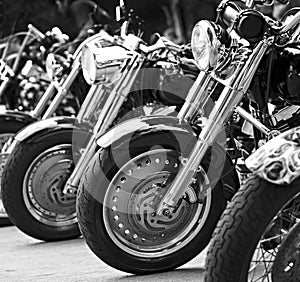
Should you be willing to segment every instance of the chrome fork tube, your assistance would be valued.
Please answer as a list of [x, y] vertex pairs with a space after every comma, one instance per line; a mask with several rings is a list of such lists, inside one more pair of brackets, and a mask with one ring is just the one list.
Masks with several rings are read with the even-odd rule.
[[64, 187], [63, 192], [64, 194], [68, 193], [69, 194], [73, 194], [77, 189], [81, 178], [84, 172], [90, 161], [95, 154], [95, 152], [97, 148], [97, 144], [95, 141], [95, 135], [92, 135], [84, 151], [75, 167], [66, 184]]
[[35, 108], [31, 113], [33, 117], [40, 117], [44, 111], [49, 101], [52, 97], [54, 94], [56, 90], [56, 83], [53, 81], [52, 80], [50, 84], [47, 88], [45, 92], [42, 96]]
[[97, 145], [95, 141], [96, 135], [100, 135], [106, 132], [109, 127], [113, 122], [117, 116], [120, 108], [129, 94], [131, 87], [143, 64], [143, 61], [137, 62], [141, 58], [137, 56], [130, 61], [127, 72], [119, 81], [110, 94], [99, 116], [96, 124], [94, 127], [93, 134], [89, 142], [75, 167], [64, 188], [63, 193], [73, 193], [77, 188], [84, 171], [90, 161], [94, 155]]
[[203, 71], [201, 71], [198, 76], [192, 87], [191, 87], [185, 100], [185, 102], [181, 108], [178, 114], [178, 117], [182, 119], [186, 119], [193, 116], [194, 111], [197, 111], [199, 108], [195, 102], [196, 101], [198, 100], [197, 97], [201, 93], [201, 89], [206, 89], [206, 88], [209, 83], [211, 79], [210, 75], [207, 73]]
[[71, 71], [63, 83], [58, 89], [58, 91], [55, 97], [49, 106], [47, 110], [41, 119], [45, 119], [50, 117], [54, 114], [61, 102], [67, 94], [69, 89], [76, 78], [81, 69], [81, 65], [80, 60], [81, 55], [78, 55], [72, 65], [72, 69]]
[[32, 31], [30, 27], [29, 26], [29, 30], [26, 35], [19, 50], [18, 49], [18, 54], [14, 63], [12, 69], [14, 72], [16, 71], [19, 65], [19, 63], [21, 59], [22, 53], [24, 50], [29, 40], [32, 35]]
[[94, 134], [100, 135], [106, 132], [108, 128], [113, 122], [117, 116], [122, 105], [130, 92], [130, 90], [143, 64], [143, 61], [137, 62], [138, 58], [137, 56], [132, 63], [131, 61], [130, 64], [131, 68], [127, 72], [124, 78], [120, 82], [113, 90], [109, 97], [108, 103], [106, 103], [107, 107], [102, 110], [99, 116], [99, 123], [97, 123], [94, 130]]
[[261, 59], [269, 45], [269, 41], [262, 41], [256, 48], [246, 61], [239, 66], [232, 77], [228, 81], [224, 82], [226, 85], [210, 114], [207, 122], [203, 128], [196, 143], [190, 153], [186, 162], [179, 171], [178, 173], [161, 202], [157, 210], [158, 214], [162, 215], [171, 208], [175, 207], [179, 200], [184, 194], [191, 182], [203, 158], [211, 144], [213, 143], [233, 109], [237, 106], [248, 89]]
[[101, 91], [103, 86], [102, 84], [92, 84], [81, 106], [76, 118], [79, 124], [86, 121], [85, 118], [86, 115], [91, 115], [88, 113], [93, 113], [96, 109], [97, 106], [99, 102], [98, 100], [99, 100], [97, 96], [100, 95], [101, 95]]

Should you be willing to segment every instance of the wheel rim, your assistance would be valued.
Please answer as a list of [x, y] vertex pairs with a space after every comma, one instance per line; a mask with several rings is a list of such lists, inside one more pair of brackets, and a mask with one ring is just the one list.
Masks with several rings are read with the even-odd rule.
[[[110, 237], [117, 246], [124, 251], [132, 255], [147, 258], [154, 258], [168, 255], [177, 251], [187, 245], [200, 231], [207, 219], [211, 205], [211, 192], [209, 188], [207, 196], [203, 203], [192, 204], [182, 200], [175, 212], [172, 212], [168, 218], [164, 216], [158, 216], [155, 212], [157, 206], [177, 172], [179, 168], [178, 154], [171, 150], [161, 149], [150, 151], [138, 156], [127, 163], [120, 169], [111, 182], [106, 192], [103, 205], [104, 225]], [[209, 182], [204, 171], [200, 170], [206, 186]]]
[[248, 273], [248, 281], [272, 281], [272, 268], [278, 252], [279, 247], [291, 228], [300, 220], [300, 195], [295, 197], [288, 202], [273, 219], [267, 228], [260, 240], [252, 257]]
[[26, 207], [33, 217], [44, 224], [57, 227], [71, 225], [77, 222], [76, 216], [75, 205], [76, 197], [70, 197], [62, 193], [63, 188], [73, 169], [72, 148], [70, 144], [56, 146], [51, 148], [36, 157], [34, 161], [31, 164], [25, 175], [23, 183], [23, 195]]
[[[1, 133], [0, 136], [0, 150], [3, 154], [3, 148], [7, 147], [6, 143], [11, 139], [13, 138], [15, 134], [13, 133]], [[3, 204], [1, 196], [1, 180], [0, 182], [0, 218], [8, 218], [8, 216], [3, 205]], [[4, 162], [3, 163], [2, 158], [0, 158], [0, 180], [2, 176], [3, 169], [6, 163], [6, 161]]]
[[300, 220], [289, 232], [279, 249], [273, 266], [272, 273], [272, 277], [274, 281], [295, 281], [299, 280], [300, 274]]

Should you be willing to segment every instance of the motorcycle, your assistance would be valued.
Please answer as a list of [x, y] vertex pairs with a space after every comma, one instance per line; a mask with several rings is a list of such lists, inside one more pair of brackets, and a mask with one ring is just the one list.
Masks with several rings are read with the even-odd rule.
[[[173, 76], [184, 77], [183, 68], [188, 75], [198, 72], [193, 64], [193, 60], [185, 60], [186, 47], [174, 44], [166, 39], [161, 38], [154, 44], [150, 46], [145, 45], [140, 37], [126, 31], [130, 28], [131, 20], [126, 19], [122, 25], [120, 35], [113, 37], [107, 34], [103, 38], [111, 44], [104, 46], [96, 41], [86, 44], [82, 51], [82, 68], [84, 77], [91, 87], [76, 119], [72, 118], [53, 118], [35, 123], [27, 127], [16, 135], [13, 142], [8, 151], [9, 157], [2, 176], [2, 190], [3, 202], [8, 214], [12, 221], [17, 227], [28, 235], [46, 241], [75, 238], [80, 236], [75, 212], [76, 188], [86, 162], [93, 156], [95, 149], [94, 134], [106, 131], [125, 116], [138, 115], [153, 111], [165, 104], [175, 103], [164, 91], [143, 91], [140, 85], [144, 80], [142, 68], [150, 69], [150, 67], [157, 69], [159, 74], [169, 73], [168, 68]], [[131, 14], [130, 19], [137, 19]], [[72, 141], [78, 145], [72, 146]], [[73, 158], [78, 161], [75, 165]]]
[[0, 73], [0, 101], [7, 109], [16, 109], [28, 111], [33, 109], [41, 96], [49, 85], [50, 81], [46, 74], [45, 65], [45, 60], [48, 53], [53, 52], [58, 48], [67, 43], [69, 39], [68, 36], [62, 33], [58, 27], [54, 28], [44, 34], [29, 23], [27, 32], [21, 32], [11, 35], [4, 39], [1, 46]]
[[[82, 47], [87, 43], [94, 40], [101, 41], [101, 31], [112, 32], [114, 23], [106, 13], [97, 5], [90, 16], [93, 27], [90, 28], [85, 35], [81, 32], [81, 38], [78, 38], [73, 41], [61, 44], [52, 52], [48, 51], [48, 54], [45, 60], [45, 67], [50, 83], [48, 87], [36, 105], [30, 112], [11, 110], [3, 110], [0, 114], [0, 138], [1, 142], [0, 167], [0, 175], [2, 175], [2, 171], [7, 161], [8, 155], [7, 151], [9, 147], [14, 135], [23, 128], [30, 124], [40, 119], [44, 120], [52, 116], [74, 116], [78, 111], [87, 92], [88, 87], [81, 73], [81, 63]], [[3, 206], [0, 193], [0, 226], [4, 226], [11, 224]], [[107, 44], [103, 39], [102, 44]], [[31, 107], [34, 105], [30, 103]]]
[[228, 205], [216, 227], [206, 259], [207, 269], [205, 281], [299, 281], [299, 220], [300, 188], [299, 183], [300, 179], [299, 156], [300, 126], [287, 131], [272, 139], [259, 149], [246, 160], [246, 164], [253, 174]]
[[[84, 44], [90, 41], [101, 39], [101, 33], [93, 36], [84, 41], [77, 49], [74, 54], [70, 55], [68, 59], [60, 57], [59, 62], [53, 53], [49, 54], [47, 60], [47, 72], [51, 78], [51, 82], [35, 108], [30, 113], [13, 110], [6, 110], [0, 113], [0, 135], [1, 143], [0, 166], [0, 174], [2, 175], [3, 170], [6, 165], [9, 154], [9, 149], [14, 137], [20, 130], [33, 123], [39, 120], [45, 120], [53, 116], [74, 116], [78, 111], [83, 100], [88, 87], [81, 74], [81, 51]], [[0, 226], [4, 226], [10, 223], [0, 196]]]
[[[77, 217], [83, 235], [90, 249], [102, 260], [109, 265], [120, 270], [136, 274], [146, 274], [170, 270], [179, 266], [190, 260], [202, 251], [208, 244], [214, 229], [227, 203], [239, 188], [239, 180], [232, 161], [224, 148], [227, 144], [226, 123], [235, 111], [253, 126], [256, 147], [263, 142], [299, 121], [299, 112], [292, 112], [298, 97], [291, 86], [295, 84], [296, 67], [294, 63], [297, 46], [300, 12], [290, 17], [289, 21], [277, 22], [253, 8], [257, 4], [271, 4], [263, 1], [222, 1], [218, 7], [218, 23], [202, 20], [197, 23], [193, 30], [191, 43], [194, 57], [200, 71], [199, 75], [188, 93], [184, 104], [176, 117], [153, 116], [129, 120], [115, 127], [103, 135], [99, 134], [96, 139], [99, 148], [92, 159], [85, 167], [85, 172], [80, 184], [77, 200]], [[239, 105], [246, 96], [250, 98], [253, 110], [251, 114]], [[280, 105], [274, 120], [270, 114], [268, 105], [269, 100]]]

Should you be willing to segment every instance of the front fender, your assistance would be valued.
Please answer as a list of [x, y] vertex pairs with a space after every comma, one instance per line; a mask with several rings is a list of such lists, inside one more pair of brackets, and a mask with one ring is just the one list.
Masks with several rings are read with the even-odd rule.
[[15, 121], [21, 124], [24, 124], [24, 126], [34, 122], [38, 120], [37, 118], [27, 113], [13, 110], [5, 110], [0, 112], [0, 120], [9, 121]]
[[75, 118], [67, 117], [54, 117], [47, 119], [38, 121], [33, 123], [29, 125], [19, 132], [18, 133], [14, 138], [14, 142], [15, 146], [18, 143], [22, 142], [33, 143], [38, 142], [47, 134], [51, 131], [52, 134], [56, 131], [63, 129], [71, 129], [69, 130], [76, 128], [75, 124], [76, 120]]
[[188, 123], [183, 121], [177, 117], [167, 116], [146, 116], [144, 117], [134, 118], [119, 124], [104, 134], [96, 137], [97, 143], [100, 147], [105, 148], [111, 147], [116, 148], [120, 147], [126, 142], [130, 139], [132, 141], [138, 139], [144, 135], [158, 134], [162, 132], [168, 132], [174, 134], [180, 145], [186, 142], [181, 139], [186, 140], [186, 136], [189, 136], [189, 140], [194, 139], [195, 142], [197, 137], [195, 132]]
[[247, 167], [255, 174], [268, 181], [280, 185], [285, 185], [289, 184], [298, 177], [300, 176], [300, 127], [296, 127], [285, 132], [273, 138], [247, 158], [246, 163]]
[[[180, 151], [182, 156], [188, 156], [196, 141], [197, 143], [199, 131], [192, 128], [189, 123], [182, 120], [176, 117], [170, 116], [147, 116], [129, 120], [122, 123], [113, 128], [103, 135], [97, 136], [96, 140], [97, 144], [102, 148], [103, 158], [116, 159], [118, 163], [118, 157], [120, 150], [127, 150], [130, 156], [131, 148], [135, 150], [139, 147], [154, 148], [156, 144], [153, 141], [161, 140], [160, 144], [170, 144], [175, 150]], [[204, 158], [202, 163], [210, 166], [211, 162], [215, 168], [219, 167], [222, 171], [222, 178], [231, 196], [228, 199], [236, 192], [239, 187], [239, 182], [237, 174], [231, 159], [224, 148], [217, 143], [210, 147], [208, 154]], [[141, 142], [137, 142], [140, 140], [144, 140]]]

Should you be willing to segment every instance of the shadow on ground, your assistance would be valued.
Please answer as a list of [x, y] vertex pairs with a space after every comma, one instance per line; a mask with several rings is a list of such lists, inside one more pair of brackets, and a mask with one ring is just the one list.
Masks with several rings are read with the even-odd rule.
[[118, 282], [116, 281], [122, 282], [126, 282], [131, 281], [129, 282], [152, 281], [199, 281], [204, 278], [205, 269], [203, 268], [184, 268], [184, 267], [172, 271], [161, 273], [149, 275], [129, 275], [121, 276], [118, 278], [107, 279], [106, 281], [109, 282]]

